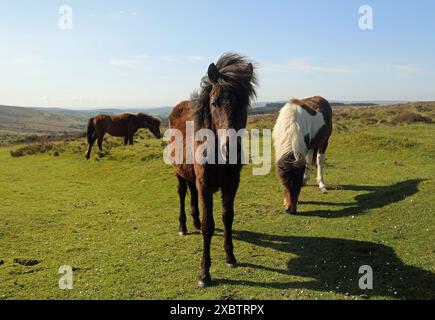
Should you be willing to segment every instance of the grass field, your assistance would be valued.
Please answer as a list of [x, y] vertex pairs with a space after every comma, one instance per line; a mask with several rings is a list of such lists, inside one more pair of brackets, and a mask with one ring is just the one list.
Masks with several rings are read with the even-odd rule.
[[[84, 140], [59, 143], [45, 153], [13, 157], [9, 154], [23, 146], [7, 146], [0, 149], [0, 299], [307, 299], [435, 299], [435, 183], [435, 128], [434, 124], [387, 125], [395, 113], [385, 107], [360, 110], [339, 110], [336, 127], [327, 156], [326, 181], [331, 190], [327, 195], [321, 194], [313, 182], [302, 191], [299, 216], [290, 216], [283, 211], [283, 192], [273, 171], [268, 176], [252, 176], [252, 166], [245, 167], [236, 203], [235, 232], [235, 252], [240, 264], [235, 270], [225, 267], [219, 197], [215, 196], [215, 217], [218, 229], [212, 244], [212, 275], [215, 285], [205, 290], [196, 288], [202, 247], [201, 235], [195, 232], [186, 237], [178, 237], [178, 197], [172, 168], [165, 165], [161, 157], [163, 144], [141, 131], [134, 147], [122, 147], [119, 140], [110, 139], [111, 149], [87, 162], [83, 159], [86, 147]], [[74, 290], [60, 291], [58, 268], [63, 265], [74, 266]], [[359, 290], [359, 268], [363, 265], [371, 265], [374, 271], [374, 291]], [[272, 127], [273, 116], [251, 118], [250, 127]], [[433, 117], [434, 107], [419, 112]], [[369, 121], [380, 118], [384, 121]]]

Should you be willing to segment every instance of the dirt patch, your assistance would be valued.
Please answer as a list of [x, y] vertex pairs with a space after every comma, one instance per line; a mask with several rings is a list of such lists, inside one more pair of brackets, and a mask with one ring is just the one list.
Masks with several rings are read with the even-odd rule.
[[378, 124], [378, 120], [373, 118], [365, 118], [362, 120], [362, 124], [363, 123], [370, 126], [370, 125], [374, 125]]
[[363, 119], [370, 119], [374, 117], [375, 116], [374, 112], [363, 112], [360, 114], [360, 118]]
[[405, 124], [422, 123], [432, 123], [432, 119], [429, 118], [416, 113], [412, 113], [406, 112], [408, 113], [403, 113], [396, 117], [392, 122], [393, 125]]
[[14, 263], [21, 264], [19, 265], [26, 266], [34, 266], [39, 264], [41, 262], [39, 261], [34, 259], [16, 258], [15, 260], [14, 258]]
[[334, 132], [348, 132], [349, 130], [349, 128], [345, 125], [341, 123], [336, 122], [334, 125]]

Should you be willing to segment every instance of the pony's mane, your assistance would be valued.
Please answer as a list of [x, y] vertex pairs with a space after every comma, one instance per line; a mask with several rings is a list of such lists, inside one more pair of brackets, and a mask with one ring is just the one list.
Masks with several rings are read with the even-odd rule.
[[137, 116], [144, 119], [148, 122], [150, 122], [159, 125], [161, 124], [161, 120], [158, 118], [157, 118], [145, 113], [138, 113]]
[[[233, 92], [245, 100], [239, 107], [244, 108], [243, 113], [247, 112], [250, 106], [250, 100], [256, 97], [256, 92], [255, 88], [258, 82], [254, 70], [252, 73], [242, 68], [238, 68], [242, 65], [253, 64], [247, 58], [236, 53], [226, 53], [220, 57], [216, 65], [220, 75], [218, 81], [219, 85], [225, 90]], [[191, 94], [191, 106], [193, 110], [193, 115], [196, 128], [211, 128], [211, 116], [209, 107], [210, 93], [212, 89], [212, 85], [207, 75], [201, 81], [200, 90]]]
[[158, 118], [145, 113], [139, 113], [138, 116], [139, 116], [146, 119], [146, 120], [154, 122], [158, 122], [161, 123], [161, 120]]

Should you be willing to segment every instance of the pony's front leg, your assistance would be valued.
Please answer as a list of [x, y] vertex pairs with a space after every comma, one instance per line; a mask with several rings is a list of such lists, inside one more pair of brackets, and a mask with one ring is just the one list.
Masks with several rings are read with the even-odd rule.
[[201, 264], [201, 271], [199, 280], [198, 284], [200, 288], [205, 288], [211, 284], [210, 268], [211, 264], [210, 250], [212, 237], [214, 233], [215, 228], [215, 224], [213, 216], [213, 193], [206, 187], [202, 185], [197, 183], [197, 187], [201, 204], [203, 214], [203, 218], [201, 227], [203, 239], [203, 254]]
[[318, 172], [317, 181], [319, 185], [320, 190], [324, 193], [326, 194], [327, 193], [327, 189], [324, 181], [323, 168], [324, 170], [325, 154], [323, 153], [319, 153], [317, 157], [317, 162]]
[[134, 136], [136, 133], [138, 129], [134, 124], [129, 124], [128, 129], [128, 137], [129, 145], [133, 145], [134, 143]]
[[237, 265], [237, 261], [234, 255], [233, 243], [232, 238], [232, 231], [234, 216], [234, 202], [237, 191], [237, 185], [236, 187], [224, 188], [222, 189], [222, 193], [223, 209], [222, 218], [224, 226], [224, 247], [226, 254], [226, 263], [228, 267], [233, 268]]

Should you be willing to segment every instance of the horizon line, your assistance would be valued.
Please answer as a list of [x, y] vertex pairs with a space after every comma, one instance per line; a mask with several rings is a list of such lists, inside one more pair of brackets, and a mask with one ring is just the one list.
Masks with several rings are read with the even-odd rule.
[[[37, 109], [56, 109], [76, 111], [82, 111], [105, 110], [111, 109], [118, 110], [137, 110], [150, 109], [148, 110], [156, 109], [173, 108], [174, 106], [167, 105], [155, 106], [134, 107], [122, 106], [93, 107], [89, 106], [78, 107], [46, 106], [23, 106], [7, 104], [0, 104], [0, 107], [12, 107], [16, 108]], [[373, 99], [365, 100], [353, 99], [349, 100], [345, 99], [330, 99], [329, 102], [332, 103], [375, 103], [379, 104], [386, 103], [409, 103], [426, 102], [430, 102], [435, 101], [435, 99], [419, 99], [411, 100], [403, 99]], [[284, 103], [288, 100], [282, 99], [284, 100], [257, 101], [251, 104], [253, 105], [257, 104], [280, 103]]]

